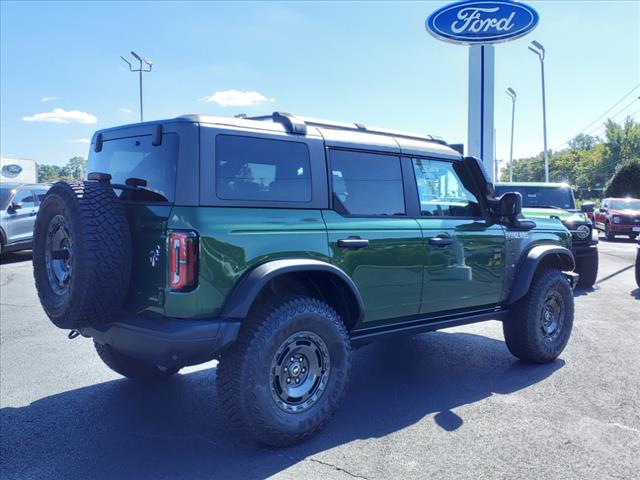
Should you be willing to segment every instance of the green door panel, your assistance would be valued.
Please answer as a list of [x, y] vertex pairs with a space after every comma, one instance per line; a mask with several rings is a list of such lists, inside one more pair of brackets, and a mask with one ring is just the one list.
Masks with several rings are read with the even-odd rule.
[[[393, 318], [418, 314], [422, 291], [423, 252], [421, 231], [415, 219], [398, 217], [345, 217], [332, 210], [322, 211], [327, 227], [331, 262], [349, 275], [360, 291], [365, 307], [364, 322], [356, 328], [366, 328], [383, 325]], [[356, 236], [369, 241], [367, 248], [352, 250], [338, 247], [338, 240]]]
[[[483, 220], [463, 218], [421, 218], [417, 220], [423, 231], [425, 256], [424, 267], [424, 282], [421, 308], [420, 312], [425, 314], [490, 305], [499, 303], [502, 295], [505, 269], [505, 239], [504, 228], [500, 225], [489, 225]], [[430, 245], [429, 240], [435, 237], [446, 237], [455, 240], [450, 245], [440, 246]]]
[[164, 314], [164, 295], [166, 283], [167, 247], [166, 229], [172, 206], [134, 204], [125, 204], [125, 208], [129, 221], [132, 240], [132, 274], [128, 297], [125, 304], [125, 309], [134, 313], [143, 313]]
[[196, 318], [218, 315], [227, 296], [241, 275], [253, 266], [270, 260], [286, 258], [310, 258], [329, 262], [326, 230], [320, 210], [253, 208], [200, 207], [174, 207], [169, 223], [169, 228], [195, 230], [200, 236], [200, 257], [198, 286], [194, 291], [181, 293], [167, 291], [165, 307], [166, 315], [183, 318]]

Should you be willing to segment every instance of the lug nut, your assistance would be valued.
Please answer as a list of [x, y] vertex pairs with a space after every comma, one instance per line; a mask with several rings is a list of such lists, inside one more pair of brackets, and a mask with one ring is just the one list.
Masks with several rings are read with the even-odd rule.
[[299, 384], [300, 380], [299, 378], [296, 378], [295, 381], [296, 384]]
[[306, 369], [304, 366], [302, 369], [302, 373], [306, 373]]
[[288, 384], [290, 384], [291, 380], [289, 377], [287, 377], [286, 382]]

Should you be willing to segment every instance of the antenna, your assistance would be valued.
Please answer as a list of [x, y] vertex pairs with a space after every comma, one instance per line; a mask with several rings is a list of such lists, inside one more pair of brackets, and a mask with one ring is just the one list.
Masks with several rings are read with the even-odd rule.
[[143, 89], [142, 74], [144, 73], [151, 72], [153, 63], [149, 59], [144, 59], [135, 52], [131, 50], [131, 54], [139, 63], [139, 68], [133, 68], [132, 62], [121, 56], [120, 57], [128, 66], [130, 72], [134, 72], [139, 73], [139, 89], [140, 111], [140, 121], [143, 122]]

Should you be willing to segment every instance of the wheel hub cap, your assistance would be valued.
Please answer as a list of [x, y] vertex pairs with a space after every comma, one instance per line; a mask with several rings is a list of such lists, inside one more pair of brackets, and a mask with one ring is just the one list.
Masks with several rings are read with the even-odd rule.
[[271, 363], [270, 376], [271, 395], [277, 406], [286, 412], [297, 413], [304, 411], [316, 403], [326, 388], [330, 368], [329, 353], [325, 343], [321, 337], [312, 332], [300, 332], [291, 336], [280, 345]]
[[551, 292], [546, 298], [543, 305], [541, 319], [541, 328], [545, 338], [550, 341], [554, 340], [560, 333], [563, 321], [564, 311], [564, 303], [561, 296], [556, 292]]
[[73, 245], [67, 224], [65, 218], [61, 215], [56, 215], [50, 222], [47, 231], [45, 243], [45, 260], [48, 280], [53, 292], [59, 295], [64, 295], [68, 291], [70, 284], [72, 272], [72, 265]]

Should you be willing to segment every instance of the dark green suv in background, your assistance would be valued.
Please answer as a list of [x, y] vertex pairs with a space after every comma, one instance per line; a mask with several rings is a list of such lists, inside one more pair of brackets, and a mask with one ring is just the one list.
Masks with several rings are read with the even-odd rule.
[[523, 215], [528, 219], [547, 218], [556, 219], [566, 226], [572, 236], [572, 250], [574, 254], [576, 263], [576, 271], [580, 276], [578, 287], [590, 288], [595, 284], [599, 266], [598, 247], [598, 239], [593, 237], [594, 225], [585, 213], [594, 211], [594, 206], [592, 202], [585, 202], [581, 210], [576, 210], [576, 204], [572, 189], [567, 183], [519, 182], [511, 182], [509, 183], [497, 183], [495, 187], [496, 194], [500, 195], [509, 192], [517, 192], [521, 194], [523, 199]]
[[479, 160], [463, 157], [438, 138], [276, 113], [258, 118], [224, 118], [191, 116], [106, 129], [92, 136], [87, 180], [81, 183], [56, 183], [42, 202], [36, 223], [34, 245], [34, 276], [41, 304], [54, 325], [93, 339], [100, 358], [117, 373], [136, 379], [165, 379], [185, 366], [218, 359], [217, 382], [230, 420], [270, 445], [284, 445], [302, 440], [318, 431], [336, 409], [349, 383], [352, 348], [392, 335], [417, 333], [493, 319], [502, 321], [507, 347], [516, 357], [533, 362], [552, 362], [570, 340], [574, 310], [572, 289], [577, 281], [569, 231], [558, 221], [547, 218], [526, 221], [521, 215], [521, 195], [509, 192], [497, 199]]

